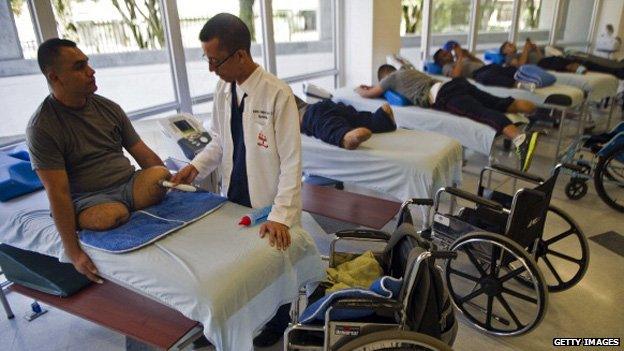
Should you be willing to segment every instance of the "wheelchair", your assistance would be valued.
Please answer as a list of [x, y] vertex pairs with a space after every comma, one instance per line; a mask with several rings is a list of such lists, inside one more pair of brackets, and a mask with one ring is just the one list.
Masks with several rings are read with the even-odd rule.
[[[467, 320], [477, 328], [491, 334], [503, 336], [521, 335], [532, 330], [542, 321], [548, 304], [548, 293], [569, 289], [581, 280], [587, 269], [589, 261], [589, 252], [587, 240], [576, 222], [564, 212], [549, 204], [558, 175], [564, 165], [557, 165], [549, 179], [545, 179], [499, 165], [493, 165], [481, 171], [477, 194], [450, 187], [440, 189], [433, 199], [414, 199], [406, 201], [401, 208], [401, 217], [410, 217], [409, 205], [428, 206], [434, 217], [431, 226], [419, 232], [421, 237], [444, 249], [457, 253], [457, 258], [446, 262], [444, 271], [446, 284], [452, 301]], [[502, 175], [514, 180], [535, 184], [534, 188], [521, 188], [512, 195], [490, 189], [485, 182], [486, 173], [489, 184], [492, 174]], [[439, 212], [440, 198], [445, 193], [470, 202], [475, 206], [459, 209], [456, 215]], [[579, 171], [579, 166], [565, 164], [566, 168]]]
[[[456, 335], [458, 326], [452, 305], [444, 286], [441, 273], [435, 264], [435, 259], [452, 259], [455, 254], [451, 252], [434, 250], [427, 242], [420, 240], [412, 223], [407, 223], [399, 226], [392, 235], [381, 231], [369, 230], [348, 230], [337, 232], [330, 246], [329, 266], [334, 267], [341, 263], [355, 258], [357, 254], [337, 250], [338, 244], [350, 243], [383, 246], [383, 250], [376, 250], [375, 257], [382, 267], [385, 275], [403, 280], [397, 298], [387, 298], [371, 296], [357, 297], [340, 297], [330, 302], [324, 314], [319, 312], [320, 317], [313, 323], [302, 323], [298, 307], [305, 298], [305, 291], [301, 291], [299, 298], [291, 310], [291, 322], [284, 335], [284, 350], [425, 350], [450, 350]], [[366, 310], [371, 313], [365, 316], [347, 317], [339, 317], [341, 312]], [[326, 294], [321, 284], [307, 301]]]
[[[580, 171], [572, 172], [570, 180], [565, 189], [566, 196], [572, 200], [578, 200], [585, 196], [588, 190], [587, 182], [593, 178], [594, 186], [600, 198], [609, 206], [617, 211], [624, 212], [624, 122], [621, 122], [609, 132], [594, 136], [584, 135], [575, 140], [568, 148], [562, 158], [562, 162], [573, 163], [581, 167]], [[586, 154], [590, 156], [585, 158]]]

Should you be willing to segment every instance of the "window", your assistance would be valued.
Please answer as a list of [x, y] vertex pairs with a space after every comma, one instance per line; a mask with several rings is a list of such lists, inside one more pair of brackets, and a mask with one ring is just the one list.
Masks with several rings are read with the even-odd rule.
[[593, 11], [594, 4], [594, 0], [569, 0], [564, 2], [560, 12], [561, 17], [560, 21], [560, 25], [556, 35], [557, 45], [571, 47], [575, 47], [579, 49], [584, 49], [587, 44], [591, 21], [591, 15]]
[[528, 38], [537, 43], [545, 43], [548, 41], [554, 8], [554, 1], [550, 0], [522, 0], [521, 4], [518, 33], [518, 43], [521, 44]]
[[160, 1], [156, 0], [137, 1], [133, 0], [120, 2], [109, 0], [84, 0], [82, 1], [52, 1], [58, 32], [61, 37], [75, 41], [80, 49], [90, 57], [90, 64], [96, 71], [96, 79], [98, 83], [98, 93], [118, 103], [127, 113], [161, 104], [175, 102], [169, 57], [166, 50], [165, 37]]
[[478, 32], [477, 43], [483, 48], [497, 47], [503, 42], [508, 39], [508, 34], [511, 28], [513, 13], [513, 6], [514, 0], [485, 0], [480, 2]]
[[402, 10], [401, 31], [401, 35], [420, 35], [422, 26], [422, 16], [423, 0], [402, 0], [401, 3]]
[[433, 53], [439, 47], [449, 40], [453, 40], [457, 41], [462, 45], [467, 45], [471, 7], [471, 0], [441, 0], [437, 1], [432, 1], [431, 26]]
[[333, 0], [308, 0], [304, 1], [272, 0], [274, 38], [275, 42], [277, 75], [281, 78], [285, 78], [317, 72], [335, 69], [334, 53], [333, 8], [332, 4]]
[[[259, 5], [259, 0], [241, 0], [237, 1], [231, 0], [216, 1], [194, 0], [177, 0], [182, 39], [185, 53], [186, 65], [191, 95], [193, 97], [203, 96], [213, 93], [219, 79], [217, 75], [209, 71], [208, 65], [202, 57], [203, 53], [199, 39], [199, 33], [209, 18], [219, 13], [230, 13], [240, 17], [247, 25], [252, 35], [251, 53], [256, 63], [263, 65], [262, 56], [262, 29]], [[204, 104], [194, 109], [193, 113], [201, 113], [208, 112]]]

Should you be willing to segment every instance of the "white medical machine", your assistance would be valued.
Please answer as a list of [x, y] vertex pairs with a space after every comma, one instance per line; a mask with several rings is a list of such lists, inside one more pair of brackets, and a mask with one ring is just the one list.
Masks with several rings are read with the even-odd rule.
[[162, 119], [159, 122], [163, 132], [169, 137], [175, 140], [182, 150], [185, 156], [190, 160], [197, 154], [210, 142], [211, 138], [207, 131], [202, 126], [201, 122], [193, 116], [185, 113], [181, 113], [173, 116]]

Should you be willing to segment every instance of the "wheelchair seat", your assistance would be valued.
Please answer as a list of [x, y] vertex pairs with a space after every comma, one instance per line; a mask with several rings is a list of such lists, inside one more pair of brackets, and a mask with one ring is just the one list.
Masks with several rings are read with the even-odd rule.
[[[339, 257], [345, 258], [345, 254], [336, 250], [337, 243], [342, 240], [373, 240], [387, 243], [382, 251], [375, 255], [383, 269], [385, 275], [403, 280], [397, 297], [392, 299], [370, 298], [339, 298], [332, 301], [324, 314], [326, 320], [303, 324], [296, 318], [285, 333], [285, 343], [288, 349], [309, 348], [336, 349], [341, 350], [357, 340], [372, 333], [397, 329], [403, 325], [405, 330], [428, 336], [452, 345], [457, 331], [457, 324], [451, 302], [445, 289], [441, 275], [435, 265], [430, 251], [431, 247], [429, 243], [419, 238], [416, 231], [411, 223], [405, 223], [397, 228], [392, 235], [377, 231], [359, 230], [350, 230], [338, 232], [331, 246], [330, 266], [335, 266]], [[335, 312], [350, 309], [369, 309], [373, 314], [363, 317], [338, 320]], [[308, 299], [309, 305], [325, 294], [321, 285]]]

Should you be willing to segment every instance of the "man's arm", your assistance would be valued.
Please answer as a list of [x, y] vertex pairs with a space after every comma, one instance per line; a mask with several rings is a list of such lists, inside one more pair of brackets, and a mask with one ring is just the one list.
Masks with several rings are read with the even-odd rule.
[[98, 272], [96, 267], [88, 256], [82, 249], [79, 244], [76, 229], [76, 216], [70, 194], [68, 177], [66, 170], [49, 170], [37, 169], [36, 171], [46, 190], [50, 205], [51, 212], [64, 247], [66, 255], [69, 257], [77, 271], [85, 275], [91, 280], [98, 283], [102, 283], [102, 279], [97, 276]]
[[361, 96], [367, 98], [376, 98], [382, 96], [384, 92], [384, 89], [378, 84], [374, 86], [360, 85], [357, 89], [356, 87], [356, 92]]
[[135, 144], [128, 148], [128, 151], [137, 162], [143, 170], [155, 166], [164, 166], [163, 162], [158, 155], [141, 140], [135, 143]]
[[531, 49], [531, 47], [530, 42], [527, 42], [524, 46], [521, 54], [517, 61], [517, 65], [516, 66], [518, 67], [527, 63], [528, 61], [528, 56]]

